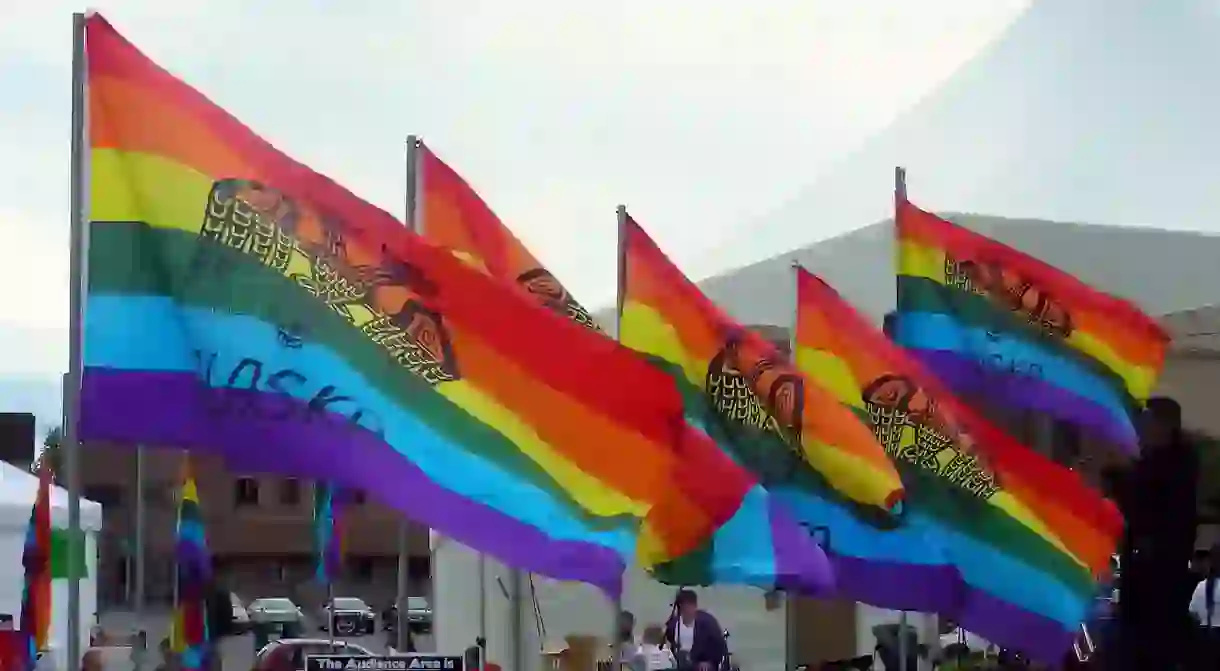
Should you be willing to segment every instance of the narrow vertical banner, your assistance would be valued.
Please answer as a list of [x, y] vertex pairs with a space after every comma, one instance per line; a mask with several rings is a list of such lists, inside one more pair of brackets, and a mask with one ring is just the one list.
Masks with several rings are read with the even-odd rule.
[[342, 559], [342, 534], [338, 497], [335, 486], [320, 482], [315, 484], [313, 518], [314, 523], [315, 579], [325, 586], [327, 594], [327, 629], [331, 643], [334, 642], [336, 623], [334, 601], [334, 582], [340, 571]]
[[24, 571], [24, 583], [20, 617], [20, 629], [29, 645], [29, 658], [31, 665], [39, 653], [47, 649], [52, 607], [51, 578], [51, 526], [50, 493], [52, 473], [47, 459], [41, 459], [38, 468], [39, 484], [35, 501], [32, 507], [23, 550], [22, 563]]
[[209, 667], [211, 637], [207, 621], [207, 599], [212, 587], [211, 560], [206, 541], [198, 489], [190, 467], [190, 459], [185, 459], [183, 468], [182, 481], [178, 504], [175, 551], [175, 575], [176, 595], [172, 626], [171, 649], [178, 657], [179, 667], [185, 671], [201, 671]]
[[[85, 13], [74, 13], [72, 19], [72, 58], [70, 156], [70, 220], [69, 353], [68, 372], [65, 378], [65, 410], [66, 418], [62, 448], [66, 482], [69, 496], [68, 543], [69, 556], [74, 557], [83, 551], [82, 544], [80, 505], [81, 492], [78, 425], [82, 375], [82, 319], [86, 256], [84, 184], [85, 178], [85, 88], [86, 84]], [[82, 656], [81, 587], [82, 572], [76, 561], [69, 563], [68, 580], [67, 647], [65, 665], [69, 668], [78, 667]]]

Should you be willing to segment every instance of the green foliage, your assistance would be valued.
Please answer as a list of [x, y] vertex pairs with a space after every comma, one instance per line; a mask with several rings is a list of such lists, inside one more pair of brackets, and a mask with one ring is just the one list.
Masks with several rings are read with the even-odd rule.
[[53, 475], [57, 479], [62, 467], [62, 451], [63, 433], [61, 427], [56, 426], [48, 430], [43, 441], [43, 449], [32, 466], [32, 470], [36, 473], [45, 459]]

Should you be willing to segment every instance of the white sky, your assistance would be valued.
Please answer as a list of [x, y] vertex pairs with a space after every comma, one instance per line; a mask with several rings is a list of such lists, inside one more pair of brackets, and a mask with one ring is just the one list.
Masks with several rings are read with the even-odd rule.
[[[113, 0], [94, 7], [151, 57], [223, 106], [284, 151], [389, 211], [402, 211], [405, 135], [416, 132], [471, 182], [523, 240], [587, 304], [604, 305], [613, 293], [614, 206], [624, 201], [680, 265], [688, 265], [809, 184], [817, 172], [852, 150], [925, 95], [998, 35], [1029, 4], [1027, 0], [766, 0], [620, 0], [608, 2], [545, 0], [193, 0]], [[0, 0], [0, 262], [0, 378], [56, 379], [66, 360], [70, 12], [82, 7], [57, 0]], [[793, 244], [819, 237], [815, 222]]]

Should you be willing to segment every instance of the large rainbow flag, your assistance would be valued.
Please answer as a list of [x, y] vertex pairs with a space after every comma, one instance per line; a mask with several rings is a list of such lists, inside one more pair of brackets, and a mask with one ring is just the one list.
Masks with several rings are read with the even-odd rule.
[[314, 487], [313, 504], [313, 529], [315, 556], [315, 580], [326, 585], [341, 575], [343, 539], [342, 517], [343, 507], [342, 495], [333, 486], [318, 482]]
[[1138, 452], [1138, 441], [1133, 425], [1133, 411], [1142, 406], [1155, 387], [1170, 339], [1157, 323], [1132, 304], [1096, 290], [1077, 279], [1034, 258], [928, 213], [900, 197], [897, 206], [898, 280], [898, 309], [893, 338], [913, 351], [957, 393], [968, 398], [982, 398], [995, 405], [1028, 409], [1079, 427], [1085, 434], [1127, 457]]
[[[690, 428], [680, 473], [673, 486], [701, 504], [720, 525], [713, 536], [679, 560], [650, 567], [657, 576], [676, 584], [734, 583], [770, 587], [776, 584], [796, 584], [812, 591], [822, 590], [828, 582], [826, 555], [807, 536], [803, 528], [760, 487], [755, 479], [697, 430]], [[417, 226], [424, 237], [453, 251], [457, 256], [502, 282], [518, 287], [544, 307], [588, 328], [601, 331], [587, 311], [518, 239], [462, 177], [421, 142], [418, 152], [419, 196]]]
[[620, 273], [620, 342], [648, 356], [673, 377], [686, 400], [688, 420], [715, 437], [767, 485], [791, 480], [795, 473], [806, 473], [832, 488], [838, 495], [884, 522], [903, 508], [903, 486], [897, 472], [869, 430], [827, 392], [798, 373], [772, 344], [729, 318], [665, 256], [642, 228], [628, 216], [622, 223]]
[[50, 492], [52, 483], [52, 472], [47, 459], [41, 459], [38, 468], [39, 484], [35, 501], [32, 507], [23, 550], [22, 563], [24, 571], [24, 580], [20, 619], [20, 630], [29, 643], [28, 658], [31, 662], [37, 658], [37, 653], [47, 649], [52, 607], [52, 538]]
[[[1000, 645], [1021, 650], [1041, 661], [1060, 662], [1093, 604], [1099, 577], [1109, 573], [1109, 560], [1122, 530], [1122, 519], [1112, 504], [1087, 486], [1075, 473], [1020, 445], [962, 404], [916, 361], [869, 324], [830, 287], [812, 274], [798, 270], [797, 359], [800, 370], [833, 392], [836, 398], [870, 427], [900, 469], [909, 494], [908, 525], [940, 548], [955, 570], [958, 586], [942, 595], [938, 611], [958, 621], [964, 627]], [[944, 577], [943, 566], [915, 566], [906, 554], [902, 571], [894, 571], [886, 584], [897, 591], [926, 572]], [[837, 562], [836, 567], [844, 582], [853, 581], [854, 562]]]
[[233, 468], [292, 475], [367, 490], [372, 497], [453, 539], [528, 571], [620, 590], [622, 569], [640, 545], [658, 557], [679, 556], [705, 540], [719, 523], [670, 484], [683, 459], [682, 403], [669, 378], [614, 343], [558, 317], [407, 231], [397, 220], [271, 147], [241, 123], [143, 55], [95, 13], [87, 19], [91, 229], [80, 431], [84, 439], [162, 445], [221, 454]]
[[187, 463], [184, 467], [178, 507], [175, 554], [176, 594], [170, 640], [171, 650], [178, 654], [181, 668], [191, 671], [200, 671], [207, 666], [208, 643], [210, 639], [207, 623], [207, 600], [211, 584], [211, 559], [207, 547], [197, 487]]

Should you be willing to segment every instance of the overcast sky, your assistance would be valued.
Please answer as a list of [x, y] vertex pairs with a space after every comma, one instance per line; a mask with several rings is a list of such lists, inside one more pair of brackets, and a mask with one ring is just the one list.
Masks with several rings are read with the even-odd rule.
[[[1028, 0], [869, 0], [863, 3], [838, 0], [621, 0], [595, 3], [554, 0], [258, 0], [113, 0], [96, 6], [122, 32], [154, 59], [226, 108], [282, 150], [392, 213], [402, 211], [405, 135], [416, 132], [474, 185], [523, 241], [587, 304], [604, 305], [613, 295], [614, 206], [622, 201], [684, 268], [808, 185], [820, 170], [858, 146], [935, 87], [1006, 28], [1028, 4]], [[0, 283], [0, 380], [56, 380], [66, 361], [70, 13], [82, 7], [57, 0], [0, 0], [0, 228], [4, 239]], [[821, 237], [814, 222], [792, 245]]]

